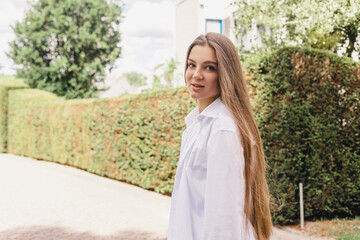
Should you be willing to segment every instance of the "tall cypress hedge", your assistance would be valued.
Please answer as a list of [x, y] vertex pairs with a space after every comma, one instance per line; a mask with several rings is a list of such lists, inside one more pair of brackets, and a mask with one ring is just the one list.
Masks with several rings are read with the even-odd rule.
[[55, 95], [55, 94], [37, 89], [16, 89], [9, 91], [8, 104], [9, 108], [8, 113], [8, 133], [7, 137], [8, 145], [8, 152], [14, 154], [26, 156], [37, 159], [53, 160], [52, 153], [53, 149], [51, 136], [53, 131], [50, 126], [53, 124], [51, 117], [54, 116], [54, 109], [55, 103], [63, 101]]
[[7, 152], [8, 138], [8, 99], [9, 91], [14, 89], [18, 89], [27, 88], [28, 86], [23, 83], [22, 79], [18, 79], [12, 76], [0, 75], [0, 152], [4, 153]]
[[[308, 49], [284, 48], [250, 64], [248, 76], [255, 113], [262, 137], [267, 160], [270, 167], [268, 177], [270, 190], [273, 197], [273, 218], [276, 223], [295, 223], [299, 217], [299, 200], [298, 185], [301, 181], [304, 185], [305, 218], [312, 219], [339, 217], [360, 215], [360, 175], [359, 116], [360, 66], [348, 59], [322, 51]], [[184, 118], [195, 105], [184, 88], [180, 88], [160, 92], [106, 99], [89, 99], [64, 101], [48, 93], [33, 89], [13, 90], [9, 91], [9, 152], [34, 158], [57, 162], [77, 167], [97, 174], [124, 181], [165, 194], [171, 193], [180, 145], [181, 132], [185, 129]]]
[[56, 162], [77, 167], [96, 174], [123, 181], [151, 190], [169, 195], [171, 194], [177, 162], [179, 155], [181, 134], [185, 127], [184, 118], [196, 104], [190, 97], [185, 88], [179, 88], [138, 95], [104, 99], [92, 99], [64, 100], [57, 98], [54, 94], [36, 89], [12, 90], [9, 96], [9, 153]]
[[268, 176], [270, 190], [273, 197], [273, 218], [276, 223], [295, 223], [299, 218], [299, 183], [303, 183], [304, 187], [305, 219], [314, 219], [351, 216], [360, 216], [360, 115], [359, 106], [360, 84], [360, 66], [349, 59], [323, 51], [308, 49], [284, 48], [274, 52], [255, 63], [250, 64], [249, 75], [251, 94], [255, 103], [255, 111], [265, 149], [266, 158], [270, 167]]

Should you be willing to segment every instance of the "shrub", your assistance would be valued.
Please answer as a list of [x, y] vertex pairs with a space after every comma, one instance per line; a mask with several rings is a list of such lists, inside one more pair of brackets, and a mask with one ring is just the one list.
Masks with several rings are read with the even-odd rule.
[[[276, 223], [295, 223], [299, 217], [299, 202], [298, 185], [301, 181], [304, 185], [305, 217], [309, 219], [355, 216], [360, 214], [360, 173], [359, 118], [360, 66], [350, 60], [322, 51], [308, 49], [284, 48], [247, 65], [252, 101], [262, 137], [266, 156], [270, 168], [268, 176], [270, 191], [273, 197], [273, 218]], [[48, 93], [33, 89], [13, 90], [9, 91], [9, 152], [16, 154], [71, 165], [104, 176], [124, 181], [164, 194], [171, 194], [180, 145], [180, 136], [185, 127], [184, 118], [195, 106], [195, 101], [191, 100], [184, 88], [153, 92], [133, 96], [105, 99], [62, 100]]]
[[171, 194], [177, 162], [179, 155], [181, 134], [185, 127], [184, 118], [195, 105], [184, 88], [169, 90], [149, 93], [133, 96], [125, 96], [118, 98], [70, 100], [65, 101], [58, 99], [46, 92], [32, 89], [11, 91], [10, 98], [10, 103], [11, 112], [9, 122], [9, 152], [34, 158], [57, 162], [77, 167], [99, 175], [128, 182], [164, 194]]
[[36, 89], [21, 89], [19, 90], [13, 90], [9, 91], [8, 131], [8, 152], [33, 158], [38, 159], [52, 160], [52, 152], [53, 148], [51, 147], [51, 116], [53, 116], [54, 103], [62, 100], [54, 94]]
[[270, 190], [274, 200], [273, 213], [274, 221], [278, 223], [295, 223], [299, 218], [299, 198], [298, 187], [299, 183], [304, 183], [305, 218], [314, 219], [350, 216], [360, 215], [360, 127], [359, 95], [360, 89], [360, 66], [348, 59], [324, 51], [308, 49], [288, 48], [283, 48], [272, 53], [256, 63], [250, 64], [249, 72], [251, 88], [251, 94], [255, 103], [255, 111], [264, 145], [265, 153], [270, 169], [268, 176]]
[[7, 145], [8, 145], [7, 141], [8, 137], [7, 138], [8, 132], [8, 92], [13, 89], [16, 89], [27, 88], [27, 84], [26, 86], [21, 79], [16, 79], [16, 78], [12, 76], [0, 75], [0, 109], [1, 107], [0, 116], [0, 152], [4, 152], [3, 153], [7, 152]]

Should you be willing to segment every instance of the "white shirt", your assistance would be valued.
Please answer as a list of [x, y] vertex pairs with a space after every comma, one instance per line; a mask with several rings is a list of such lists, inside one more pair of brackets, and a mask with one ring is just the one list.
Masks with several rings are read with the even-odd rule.
[[243, 150], [239, 140], [237, 127], [230, 113], [219, 97], [199, 114], [198, 106], [185, 118], [187, 129], [183, 132], [182, 139], [180, 157], [178, 164], [172, 196], [168, 236], [168, 240], [255, 240], [253, 228], [250, 222], [246, 220], [244, 210], [245, 192], [244, 163]]

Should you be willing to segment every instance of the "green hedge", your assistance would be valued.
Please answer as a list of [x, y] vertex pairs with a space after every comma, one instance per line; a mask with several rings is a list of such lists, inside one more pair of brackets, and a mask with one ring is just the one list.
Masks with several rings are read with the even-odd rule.
[[360, 75], [360, 66], [351, 60], [323, 51], [293, 48], [284, 48], [270, 54], [258, 62], [253, 62], [248, 70], [250, 74], [251, 91], [255, 105], [256, 116], [264, 144], [265, 152], [270, 169], [268, 177], [270, 190], [274, 200], [273, 213], [274, 221], [278, 223], [293, 223], [299, 220], [299, 182], [304, 184], [305, 219], [317, 219], [360, 215], [360, 113], [359, 109]]
[[7, 141], [8, 137], [7, 138], [8, 132], [8, 92], [13, 89], [18, 89], [25, 88], [29, 87], [20, 79], [18, 79], [12, 76], [0, 75], [0, 109], [1, 107], [0, 116], [0, 152], [4, 153], [7, 152], [7, 145], [8, 145]]
[[50, 134], [51, 134], [50, 129], [52, 119], [51, 118], [56, 102], [62, 101], [54, 94], [36, 89], [21, 89], [19, 90], [13, 90], [9, 91], [9, 108], [8, 117], [9, 121], [8, 126], [8, 152], [33, 158], [38, 159], [53, 160], [52, 155], [52, 148], [49, 148]]
[[[273, 197], [273, 220], [278, 223], [295, 223], [299, 218], [299, 202], [298, 185], [301, 181], [304, 185], [305, 215], [307, 219], [313, 219], [360, 215], [360, 194], [359, 97], [360, 66], [350, 60], [326, 52], [307, 49], [284, 48], [248, 65], [248, 75], [255, 112], [264, 144], [267, 160], [271, 168], [268, 175], [270, 191]], [[195, 102], [191, 100], [185, 88], [180, 88], [132, 96], [105, 99], [62, 100], [54, 95], [34, 89], [21, 89], [9, 91], [8, 149], [10, 153], [67, 164], [104, 176], [124, 181], [165, 194], [171, 194], [177, 160], [179, 155], [181, 134], [185, 127], [184, 118], [195, 106]]]
[[20, 155], [57, 162], [73, 166], [104, 176], [124, 181], [165, 194], [171, 194], [177, 161], [179, 155], [181, 134], [185, 127], [184, 118], [195, 105], [184, 88], [179, 88], [160, 92], [106, 99], [88, 99], [63, 101], [48, 93], [32, 89], [11, 91], [9, 105], [12, 110], [9, 123], [9, 152]]

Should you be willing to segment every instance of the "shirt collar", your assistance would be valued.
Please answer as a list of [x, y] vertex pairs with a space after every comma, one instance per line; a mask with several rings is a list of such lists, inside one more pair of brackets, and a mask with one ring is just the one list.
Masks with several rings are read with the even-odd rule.
[[199, 114], [199, 111], [198, 106], [195, 108], [186, 116], [185, 121], [187, 127], [191, 125]]
[[221, 100], [219, 96], [215, 101], [214, 101], [208, 106], [199, 114], [199, 110], [198, 106], [189, 113], [185, 119], [185, 122], [187, 126], [191, 125], [195, 119], [199, 117], [200, 118], [208, 117], [213, 118], [217, 116], [219, 112], [219, 111], [224, 105]]

